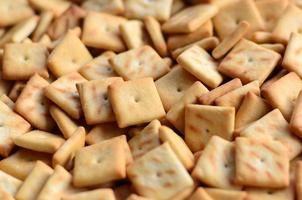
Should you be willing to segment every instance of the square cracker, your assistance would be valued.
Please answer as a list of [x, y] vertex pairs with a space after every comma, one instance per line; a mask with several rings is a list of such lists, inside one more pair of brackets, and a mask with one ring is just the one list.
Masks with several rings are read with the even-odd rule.
[[110, 85], [108, 93], [111, 104], [116, 117], [117, 122], [119, 127], [122, 128], [133, 125], [149, 122], [154, 119], [158, 119], [165, 116], [165, 111], [164, 109], [152, 78], [145, 78], [143, 79], [139, 79], [123, 82], [116, 82]]
[[172, 67], [171, 71], [157, 80], [155, 82], [156, 87], [162, 101], [164, 107], [167, 112], [181, 97], [182, 97], [189, 87], [191, 87], [197, 80], [197, 78], [192, 75], [185, 70], [179, 65]]
[[116, 198], [114, 193], [112, 189], [102, 188], [103, 189], [98, 189], [81, 192], [74, 194], [70, 194], [63, 197], [62, 200], [99, 200], [115, 200]]
[[20, 44], [19, 42], [14, 44], [9, 44], [5, 45], [4, 51], [3, 64], [3, 78], [7, 80], [27, 80], [35, 73], [37, 73], [43, 77], [48, 79], [49, 75], [47, 69], [47, 64], [48, 50], [44, 45], [35, 43], [29, 43], [25, 44], [25, 43]]
[[26, 120], [19, 115], [12, 111], [6, 104], [1, 101], [0, 102], [0, 119], [2, 126], [1, 124], [0, 131], [0, 155], [4, 157], [7, 157], [10, 153], [14, 146], [13, 138], [30, 130], [31, 126]]
[[255, 31], [263, 30], [265, 29], [265, 25], [261, 15], [258, 9], [257, 8], [254, 0], [238, 0], [240, 1], [235, 1], [231, 3], [226, 6], [215, 16], [213, 20], [216, 31], [220, 38], [224, 38], [225, 37], [235, 30], [238, 24], [242, 21], [247, 21], [250, 25], [250, 30], [249, 34], [253, 33]]
[[152, 198], [161, 199], [169, 199], [185, 189], [192, 187], [194, 183], [192, 179], [171, 148], [167, 142], [149, 152], [135, 162], [127, 168], [127, 173], [130, 180], [139, 194], [143, 196]]
[[232, 140], [233, 136], [233, 132], [235, 123], [235, 109], [232, 107], [212, 106], [204, 105], [200, 105], [188, 104], [185, 109], [185, 140], [188, 145], [193, 152], [196, 152], [203, 149], [206, 145], [212, 136], [216, 135], [221, 137], [227, 140]]
[[87, 124], [90, 125], [101, 123], [111, 122], [115, 121], [115, 116], [112, 110], [111, 104], [108, 98], [108, 88], [112, 83], [119, 82], [123, 82], [123, 79], [119, 77], [114, 77], [110, 78], [105, 78], [107, 79], [89, 81], [77, 84], [77, 87], [79, 94], [82, 108], [85, 118]]
[[239, 132], [241, 137], [256, 138], [263, 137], [273, 139], [278, 141], [282, 143], [286, 148], [289, 155], [290, 159], [294, 158], [302, 152], [302, 143], [299, 138], [294, 135], [290, 132], [288, 123], [287, 122], [284, 118], [281, 113], [278, 109], [276, 109], [263, 116], [263, 117], [240, 130]]
[[49, 113], [49, 101], [44, 95], [44, 90], [50, 83], [44, 79], [37, 74], [35, 74], [29, 80], [19, 96], [15, 104], [14, 109], [27, 120], [35, 127], [41, 130], [49, 131], [53, 128], [55, 124]]
[[198, 29], [199, 27], [210, 19], [217, 14], [218, 10], [219, 9], [215, 6], [210, 4], [199, 4], [201, 5], [192, 6], [185, 9], [177, 13], [173, 16], [166, 22], [162, 25], [162, 30], [167, 33], [190, 33]]
[[295, 104], [295, 100], [297, 99], [299, 93], [302, 88], [302, 81], [296, 73], [292, 72], [290, 72], [271, 84], [267, 87], [263, 89], [262, 90], [261, 92], [263, 96], [274, 108], [278, 108], [286, 119], [289, 121], [291, 117]]
[[[70, 32], [68, 32], [61, 42], [57, 45], [50, 55], [48, 59], [48, 66], [51, 72], [57, 77], [59, 77], [76, 71], [82, 67], [85, 64], [91, 60], [92, 60], [92, 57], [89, 52], [85, 46], [81, 41], [74, 33]], [[70, 50], [73, 49], [72, 51]]]
[[177, 62], [186, 70], [196, 77], [206, 85], [212, 88], [216, 88], [218, 86], [222, 83], [223, 79], [222, 75], [217, 71], [218, 64], [205, 50], [197, 46], [194, 46], [185, 51], [177, 57]]
[[302, 108], [302, 92], [300, 91], [299, 95], [296, 101], [295, 107], [293, 111], [289, 125], [290, 130], [300, 138], [302, 138], [301, 114]]
[[107, 50], [111, 50], [117, 52], [121, 52], [125, 50], [125, 46], [124, 45], [120, 34], [119, 27], [122, 23], [126, 22], [126, 19], [121, 17], [116, 16], [104, 13], [89, 12], [86, 17], [84, 21], [82, 40], [85, 45], [90, 47], [99, 48]]
[[103, 12], [117, 15], [125, 13], [124, 12], [124, 5], [122, 0], [87, 0], [83, 2], [81, 6], [86, 10], [98, 12]]
[[268, 49], [261, 46], [248, 40], [242, 39], [236, 45], [232, 50], [223, 60], [220, 64], [218, 68], [219, 72], [220, 72], [226, 75], [234, 78], [238, 77], [245, 84], [255, 80], [259, 80], [260, 86], [266, 79], [277, 65], [281, 58], [280, 54]]
[[295, 190], [293, 185], [290, 185], [290, 186], [283, 189], [272, 189], [266, 188], [268, 189], [256, 188], [246, 188], [245, 191], [247, 192], [247, 196], [246, 200], [259, 200], [257, 199], [266, 200], [295, 200]]
[[205, 191], [215, 200], [223, 200], [227, 199], [238, 200], [246, 200], [247, 194], [245, 191], [227, 190], [223, 189], [209, 188], [205, 188]]
[[287, 187], [289, 184], [289, 158], [288, 153], [285, 147], [278, 141], [271, 140], [264, 138], [244, 138], [240, 137], [235, 140], [236, 155], [235, 156], [236, 169], [235, 178], [237, 183], [247, 186], [263, 187], [272, 188], [278, 188]]
[[217, 188], [228, 189], [240, 189], [241, 186], [234, 184], [235, 170], [235, 146], [232, 142], [225, 140], [218, 136], [213, 136], [209, 141], [204, 150], [202, 154], [198, 160], [196, 165], [193, 170], [192, 175], [193, 177], [209, 186]]
[[116, 55], [114, 52], [110, 51], [106, 51], [99, 56], [94, 58], [94, 59], [89, 62], [82, 67], [80, 68], [79, 73], [87, 79], [90, 80], [97, 80], [110, 77], [114, 77], [117, 76], [117, 75], [112, 68], [111, 64], [109, 63], [109, 59], [115, 56]]
[[37, 161], [34, 167], [21, 186], [16, 194], [16, 199], [18, 199], [35, 200], [39, 193], [42, 188], [50, 176], [53, 172], [53, 169], [44, 163], [40, 161]]
[[118, 138], [114, 138], [109, 140], [108, 140], [89, 146], [83, 148], [76, 154], [75, 161], [73, 177], [73, 184], [77, 187], [83, 187], [92, 186], [100, 184], [107, 183], [111, 181], [122, 179], [126, 177], [126, 159], [123, 142]]
[[55, 81], [51, 83], [48, 87], [45, 88], [45, 96], [60, 107], [63, 110], [73, 118], [75, 119], [79, 119], [81, 115], [82, 111], [80, 103], [80, 99], [76, 86], [76, 84], [81, 83], [86, 81], [79, 73], [75, 72], [66, 75], [59, 78]]
[[20, 187], [22, 183], [23, 182], [10, 175], [0, 170], [0, 190], [5, 192], [11, 195], [11, 196], [15, 196], [16, 193]]
[[150, 1], [141, 0], [126, 0], [124, 1], [125, 7], [125, 15], [127, 18], [131, 18], [142, 19], [147, 16], [152, 16], [156, 18], [157, 20], [162, 21], [166, 21], [170, 16], [173, 0]]
[[31, 5], [36, 9], [40, 11], [46, 11], [44, 10], [50, 11], [56, 16], [54, 17], [59, 17], [65, 11], [70, 7], [71, 3], [71, 2], [64, 0], [47, 0], [49, 1], [41, 0], [28, 0]]
[[115, 56], [109, 59], [109, 63], [110, 62], [115, 72], [126, 80], [139, 79], [137, 78], [152, 77], [154, 80], [162, 76], [168, 72], [172, 63], [170, 59], [165, 59], [161, 58], [153, 48], [149, 46], [143, 46], [138, 48], [126, 51]]

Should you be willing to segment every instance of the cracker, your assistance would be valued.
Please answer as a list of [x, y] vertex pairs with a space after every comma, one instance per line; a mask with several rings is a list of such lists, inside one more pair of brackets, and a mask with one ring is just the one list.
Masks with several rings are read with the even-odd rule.
[[271, 77], [271, 78], [261, 85], [261, 90], [265, 90], [264, 89], [269, 87], [270, 85], [278, 80], [288, 73], [287, 70], [283, 69], [282, 69], [276, 73], [277, 74]]
[[82, 111], [81, 108], [79, 95], [77, 91], [76, 84], [81, 83], [86, 81], [79, 73], [75, 72], [66, 75], [59, 78], [55, 81], [51, 83], [48, 87], [45, 88], [45, 96], [47, 97], [56, 104], [62, 109], [70, 116], [75, 119], [79, 119], [81, 115]]
[[65, 140], [58, 136], [51, 133], [46, 132], [37, 130], [34, 130], [18, 136], [13, 139], [14, 143], [19, 146], [28, 149], [40, 152], [50, 153], [54, 153], [65, 141]]
[[302, 94], [301, 90], [296, 101], [295, 107], [294, 108], [293, 113], [290, 120], [289, 127], [292, 132], [301, 138], [302, 136], [302, 128], [300, 120], [301, 112]]
[[110, 0], [112, 1], [104, 0], [87, 0], [82, 3], [82, 8], [89, 11], [104, 12], [117, 15], [119, 14], [123, 14], [124, 12], [124, 5], [122, 0]]
[[259, 81], [255, 80], [255, 81], [249, 83], [231, 91], [219, 97], [215, 100], [215, 104], [219, 106], [228, 106], [235, 107], [236, 111], [238, 109], [243, 98], [248, 92], [251, 92], [257, 95], [261, 94], [260, 93], [259, 85]]
[[302, 199], [302, 162], [300, 161], [298, 161], [296, 165], [295, 171], [296, 181], [295, 187], [297, 195], [297, 199], [300, 200]]
[[151, 120], [160, 118], [165, 116], [165, 111], [162, 104], [154, 83], [152, 78], [145, 78], [143, 79], [139, 79], [123, 82], [116, 82], [110, 85], [108, 93], [111, 104], [116, 117], [117, 122], [119, 127], [122, 128], [129, 126], [143, 123], [151, 121]]
[[151, 200], [148, 198], [144, 198], [146, 197], [139, 196], [135, 194], [131, 194], [126, 200]]
[[183, 69], [181, 66], [177, 65], [171, 69], [171, 71], [156, 81], [155, 82], [156, 87], [162, 101], [164, 107], [167, 112], [183, 95], [187, 90], [197, 79], [192, 75]]
[[80, 68], [79, 73], [87, 79], [90, 80], [97, 80], [110, 77], [113, 77], [117, 76], [117, 75], [112, 68], [108, 60], [116, 55], [114, 52], [110, 51], [106, 51], [99, 56], [95, 58]]
[[242, 85], [242, 84], [239, 78], [236, 78], [212, 90], [211, 91], [200, 96], [199, 101], [201, 104], [206, 105], [212, 105], [215, 101], [215, 100], [221, 96], [222, 96], [236, 89], [241, 87]]
[[115, 116], [112, 110], [110, 102], [108, 98], [108, 86], [116, 82], [123, 82], [123, 79], [119, 77], [114, 77], [101, 80], [95, 80], [77, 84], [77, 88], [80, 96], [81, 104], [87, 125], [92, 125], [100, 123], [113, 122], [115, 121]]
[[259, 80], [260, 86], [264, 82], [276, 66], [281, 58], [279, 54], [271, 50], [269, 50], [257, 44], [247, 40], [242, 39], [233, 49], [223, 60], [220, 64], [218, 68], [219, 72], [220, 72], [226, 75], [234, 78], [238, 77], [245, 84], [255, 80]]
[[122, 179], [126, 177], [126, 159], [123, 142], [118, 138], [113, 138], [115, 139], [108, 140], [89, 146], [83, 148], [76, 154], [75, 161], [73, 179], [73, 184], [77, 187], [83, 187], [96, 185], [116, 180]]
[[79, 192], [81, 193], [67, 195], [62, 198], [62, 200], [88, 200], [86, 199], [93, 200], [113, 200], [117, 199], [115, 197], [112, 189], [107, 189], [103, 188], [105, 189], [97, 189], [84, 192]]
[[4, 95], [0, 96], [0, 100], [4, 103], [11, 109], [13, 110], [15, 105], [15, 104], [6, 94], [2, 94]]
[[249, 92], [245, 96], [236, 114], [235, 122], [235, 129], [240, 128], [245, 126], [251, 123], [252, 122], [257, 120], [266, 114], [271, 110], [270, 106], [265, 100], [253, 93]]
[[195, 163], [194, 162], [194, 156], [190, 149], [189, 149], [187, 145], [180, 136], [176, 134], [173, 130], [166, 126], [161, 126], [159, 129], [159, 135], [160, 139], [163, 143], [168, 142], [170, 146], [177, 156], [179, 160], [180, 160], [187, 170], [191, 170]]
[[186, 8], [173, 16], [166, 22], [162, 25], [162, 30], [167, 33], [189, 33], [194, 31], [198, 29], [199, 27], [210, 19], [218, 13], [218, 10], [216, 6], [209, 4], [201, 4], [203, 5], [198, 5]]
[[268, 43], [273, 43], [274, 41], [274, 40], [273, 36], [271, 32], [261, 31], [257, 31], [253, 33], [250, 39], [254, 42], [259, 44]]
[[249, 28], [249, 23], [245, 21], [241, 21], [238, 25], [236, 29], [223, 39], [219, 45], [212, 51], [212, 56], [216, 59], [222, 58], [229, 50], [231, 50], [240, 39], [244, 37], [244, 36], [247, 32]]
[[266, 43], [264, 44], [259, 45], [265, 48], [269, 49], [276, 52], [276, 53], [283, 54], [284, 54], [285, 50], [285, 46], [284, 45], [280, 43], [277, 43], [271, 44]]
[[135, 162], [127, 168], [127, 173], [130, 180], [139, 194], [145, 197], [149, 197], [159, 199], [169, 199], [177, 194], [182, 191], [193, 186], [193, 181], [192, 179], [171, 148], [167, 142], [149, 152]]
[[[91, 60], [92, 60], [92, 57], [89, 52], [79, 38], [74, 35], [73, 33], [69, 32], [64, 38], [56, 47], [52, 52], [49, 57], [48, 60], [48, 66], [52, 73], [57, 77], [59, 77], [76, 71], [82, 67], [85, 64]], [[74, 49], [71, 52], [70, 49]]]
[[162, 59], [152, 47], [148, 46], [144, 46], [138, 48], [127, 51], [119, 54], [114, 57], [110, 58], [109, 60], [115, 72], [126, 80], [130, 80], [147, 77], [153, 77], [151, 78], [156, 79], [166, 74], [170, 70], [170, 66], [172, 63], [170, 59]]
[[282, 189], [268, 189], [250, 188], [246, 188], [247, 196], [246, 200], [256, 200], [260, 199], [265, 200], [294, 200], [295, 198], [295, 193], [294, 188], [290, 185], [289, 187]]
[[29, 17], [33, 15], [35, 13], [34, 12], [27, 2], [27, 0], [19, 0], [15, 1], [7, 0], [2, 0], [0, 3], [0, 11], [1, 15], [0, 20], [0, 27], [10, 26], [15, 24], [23, 20], [24, 19]]
[[250, 139], [246, 138], [236, 138], [235, 143], [236, 153], [235, 158], [236, 170], [235, 177], [237, 183], [247, 186], [263, 187], [272, 188], [280, 188], [285, 187], [289, 185], [289, 158], [288, 153], [285, 147], [280, 142], [263, 138]]
[[205, 188], [205, 191], [215, 200], [223, 200], [227, 199], [238, 200], [246, 200], [247, 193], [244, 191], [227, 190], [221, 189], [209, 188]]
[[197, 189], [188, 200], [212, 200], [214, 199], [210, 196], [209, 195], [202, 187], [201, 187], [197, 188]]
[[126, 0], [125, 2], [124, 0], [125, 8], [125, 15], [127, 18], [131, 18], [142, 19], [147, 16], [152, 16], [156, 18], [157, 20], [162, 21], [166, 21], [170, 16], [172, 5], [173, 0], [150, 1], [139, 0]]
[[196, 81], [191, 87], [187, 89], [187, 90], [179, 100], [171, 107], [166, 116], [167, 120], [172, 124], [180, 131], [184, 134], [185, 124], [185, 107], [186, 105], [196, 103], [199, 97], [203, 94], [209, 91], [208, 90], [201, 82]]
[[196, 105], [190, 104], [186, 106], [185, 113], [185, 140], [190, 149], [194, 152], [204, 149], [204, 148], [212, 136], [216, 135], [221, 137], [227, 140], [232, 140], [233, 136], [233, 132], [235, 123], [235, 109], [232, 107], [212, 106], [204, 105]]
[[126, 22], [126, 19], [117, 16], [109, 15], [111, 14], [101, 13], [89, 12], [86, 17], [84, 21], [82, 40], [85, 45], [89, 47], [99, 48], [103, 49], [110, 50], [117, 52], [121, 52], [125, 50], [125, 46], [124, 45], [120, 34], [119, 27], [122, 23]]
[[43, 10], [51, 11], [54, 15], [55, 17], [59, 17], [64, 12], [68, 9], [71, 4], [71, 2], [64, 0], [51, 0], [47, 1], [41, 0], [28, 0], [31, 5], [36, 9], [40, 11], [45, 11]]
[[[26, 82], [22, 81], [15, 81], [11, 88], [11, 89], [8, 94], [8, 97], [14, 101], [15, 102], [20, 94], [24, 88], [26, 84]], [[6, 83], [8, 83], [7, 80]]]
[[181, 10], [186, 6], [185, 2], [182, 0], [173, 0], [171, 11], [171, 15], [173, 15], [177, 13]]
[[151, 40], [155, 49], [161, 57], [167, 56], [168, 53], [165, 39], [161, 30], [161, 26], [159, 22], [153, 17], [152, 16], [148, 16], [144, 18], [144, 24], [148, 34], [149, 34]]
[[47, 165], [40, 161], [37, 161], [34, 167], [23, 183], [21, 187], [19, 189], [16, 195], [16, 199], [20, 199], [35, 200], [39, 193], [42, 188], [50, 176], [53, 172], [53, 169]]
[[20, 187], [22, 183], [23, 182], [10, 175], [0, 170], [0, 190], [1, 190], [11, 195], [11, 196], [15, 196], [16, 193]]
[[39, 41], [46, 32], [54, 17], [54, 14], [50, 11], [43, 11], [40, 16], [40, 19], [36, 28], [33, 34], [32, 39], [35, 42]]
[[12, 150], [14, 146], [13, 138], [28, 131], [30, 131], [29, 130], [31, 126], [28, 122], [19, 115], [12, 111], [6, 104], [1, 101], [0, 102], [0, 116], [1, 120], [0, 137], [1, 135], [0, 144], [0, 155], [4, 157], [8, 156]]
[[[3, 80], [2, 76], [2, 72], [0, 72], [0, 78], [1, 76], [0, 81], [0, 95], [5, 95], [3, 94], [8, 95], [9, 95], [10, 91], [12, 90], [12, 86], [14, 85], [13, 83], [9, 81]], [[1, 59], [0, 61], [1, 63]]]
[[218, 86], [222, 83], [223, 79], [222, 75], [217, 71], [218, 64], [206, 51], [201, 48], [197, 46], [193, 46], [178, 56], [177, 61], [182, 67], [203, 82], [203, 83], [212, 88], [216, 88]]
[[298, 75], [294, 72], [290, 72], [276, 81], [271, 84], [267, 87], [266, 88], [262, 88], [261, 93], [274, 108], [278, 108], [286, 119], [289, 121], [293, 110], [294, 109], [295, 101], [302, 87], [302, 82]]
[[65, 139], [67, 139], [72, 136], [72, 135], [77, 128], [78, 126], [77, 122], [76, 122], [72, 119], [63, 111], [58, 107], [54, 105], [51, 105], [49, 109], [50, 114], [52, 118], [53, 118], [57, 125], [63, 135]]
[[0, 198], [4, 200], [14, 200], [13, 196], [6, 192], [7, 191], [1, 190], [0, 191]]

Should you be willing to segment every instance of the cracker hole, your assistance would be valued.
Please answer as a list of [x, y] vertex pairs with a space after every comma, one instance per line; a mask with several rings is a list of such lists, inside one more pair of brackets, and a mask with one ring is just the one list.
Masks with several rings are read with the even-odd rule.
[[162, 175], [162, 173], [161, 172], [157, 172], [156, 175], [157, 177], [161, 177]]
[[248, 62], [250, 63], [253, 62], [253, 58], [248, 58]]
[[182, 92], [182, 88], [178, 87], [177, 90], [177, 92]]
[[209, 133], [211, 131], [209, 129], [205, 129], [206, 133]]
[[224, 167], [227, 168], [229, 167], [228, 164], [224, 164]]
[[99, 163], [103, 162], [102, 161], [102, 158], [98, 158], [96, 162]]
[[138, 103], [139, 102], [139, 98], [137, 97], [135, 97], [134, 100], [134, 102]]
[[25, 60], [23, 61], [28, 61], [29, 60], [29, 56], [27, 56], [25, 55], [23, 59]]
[[302, 34], [302, 28], [299, 28], [298, 31], [299, 34]]
[[235, 22], [237, 25], [242, 21], [240, 19], [236, 19]]
[[107, 67], [107, 71], [110, 72], [112, 72], [112, 69], [109, 67]]
[[259, 160], [263, 163], [266, 161], [264, 160], [266, 159], [262, 158]]
[[269, 191], [268, 190], [267, 194], [271, 195], [275, 193], [273, 191]]
[[107, 94], [105, 94], [104, 93], [103, 98], [106, 102], [108, 99], [108, 98]]
[[76, 64], [76, 62], [77, 62], [75, 58], [74, 58], [70, 61], [74, 64]]

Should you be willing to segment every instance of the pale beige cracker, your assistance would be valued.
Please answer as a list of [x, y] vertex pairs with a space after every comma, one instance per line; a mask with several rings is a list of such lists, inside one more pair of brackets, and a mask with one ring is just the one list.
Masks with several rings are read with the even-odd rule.
[[246, 200], [247, 194], [245, 191], [227, 190], [223, 189], [209, 188], [205, 188], [205, 191], [215, 200], [223, 200], [227, 199], [238, 200]]
[[185, 141], [189, 147], [193, 151], [191, 152], [196, 152], [205, 148], [206, 145], [212, 136], [216, 135], [221, 137], [227, 140], [233, 140], [233, 134], [235, 123], [235, 109], [232, 107], [212, 106], [206, 105], [200, 105], [188, 104], [185, 109]]
[[153, 17], [152, 16], [148, 16], [144, 18], [144, 24], [148, 34], [149, 34], [151, 40], [155, 49], [161, 57], [167, 56], [168, 52], [166, 43], [165, 39], [161, 30], [161, 26], [159, 22]]
[[37, 130], [34, 130], [18, 136], [13, 139], [14, 143], [18, 146], [28, 149], [40, 152], [51, 153], [57, 152], [55, 151], [59, 149], [59, 148], [65, 141], [64, 139], [58, 136], [51, 133], [46, 132]]
[[62, 198], [62, 200], [98, 200], [116, 200], [113, 190], [109, 188], [101, 188], [103, 189], [88, 190], [90, 191], [81, 192], [74, 194], [67, 195]]
[[35, 127], [41, 130], [49, 131], [53, 128], [55, 124], [49, 113], [49, 101], [44, 95], [44, 90], [49, 84], [47, 81], [37, 74], [35, 74], [30, 78], [25, 87], [22, 91], [17, 100], [14, 107], [15, 111], [21, 115]]
[[119, 27], [122, 23], [126, 22], [126, 19], [121, 17], [116, 16], [104, 13], [89, 12], [86, 17], [84, 21], [82, 40], [85, 45], [89, 47], [99, 48], [107, 50], [111, 50], [117, 52], [121, 52], [126, 49], [120, 34]]
[[157, 80], [155, 82], [156, 87], [159, 94], [164, 107], [167, 112], [183, 95], [192, 84], [196, 81], [197, 81], [197, 78], [196, 78], [181, 67], [181, 66], [177, 65], [172, 68], [170, 72], [169, 72], [165, 75]]
[[280, 188], [285, 187], [289, 185], [289, 158], [288, 153], [285, 147], [278, 141], [271, 140], [263, 138], [236, 138], [235, 143], [236, 152], [235, 159], [236, 172], [235, 178], [237, 183], [247, 186], [263, 187], [272, 188]]
[[116, 82], [110, 85], [108, 93], [111, 104], [116, 117], [117, 122], [119, 127], [122, 128], [129, 126], [149, 122], [154, 119], [158, 119], [165, 116], [165, 111], [155, 86], [154, 81], [150, 78], [144, 78], [123, 82]]
[[86, 81], [79, 73], [75, 72], [66, 75], [59, 78], [55, 81], [51, 83], [48, 87], [45, 88], [44, 92], [46, 97], [56, 104], [70, 116], [75, 119], [79, 119], [82, 113], [82, 111], [80, 103], [80, 99], [76, 86], [76, 84], [81, 83]]
[[201, 4], [195, 6], [189, 7], [177, 13], [173, 16], [166, 22], [162, 25], [162, 30], [166, 33], [188, 33], [192, 32], [196, 30], [203, 24], [213, 17], [218, 13], [218, 9], [216, 6], [209, 4]]
[[185, 189], [192, 187], [194, 183], [192, 179], [188, 173], [171, 148], [167, 142], [149, 152], [135, 162], [127, 168], [127, 173], [130, 180], [137, 191], [141, 196], [148, 197], [158, 199], [169, 199]]
[[36, 28], [33, 34], [32, 39], [35, 42], [39, 41], [46, 32], [54, 17], [54, 14], [50, 11], [43, 11], [40, 16], [40, 19]]
[[274, 43], [274, 39], [272, 34], [271, 32], [261, 31], [257, 31], [253, 33], [250, 39], [254, 42], [259, 44], [268, 43]]
[[188, 200], [213, 200], [213, 198], [203, 189], [205, 188], [200, 187], [196, 189], [196, 191], [192, 194]]
[[35, 200], [39, 193], [42, 188], [50, 176], [53, 172], [53, 169], [47, 165], [40, 161], [37, 161], [34, 167], [21, 186], [16, 194], [16, 199], [20, 199], [20, 200], [24, 199], [29, 200]]
[[284, 69], [280, 69], [282, 70], [276, 72], [276, 74], [269, 79], [264, 83], [261, 86], [261, 90], [265, 90], [264, 89], [269, 87], [270, 85], [278, 80], [288, 73], [288, 71]]
[[199, 79], [203, 83], [211, 88], [215, 88], [221, 84], [223, 80], [223, 79], [222, 75], [218, 72], [218, 63], [203, 49], [197, 46], [194, 46], [185, 51], [177, 57], [177, 62], [186, 70]]
[[124, 1], [125, 9], [125, 16], [128, 18], [142, 19], [147, 16], [152, 16], [156, 18], [157, 20], [161, 21], [165, 21], [169, 19], [171, 11], [173, 0], [150, 1], [141, 0], [126, 0]]
[[87, 0], [83, 2], [81, 6], [86, 10], [91, 11], [99, 12], [103, 12], [117, 15], [125, 13], [124, 12], [124, 4], [122, 0]]
[[45, 11], [45, 10], [50, 11], [55, 15], [53, 16], [58, 17], [62, 14], [70, 7], [71, 3], [71, 2], [64, 0], [51, 0], [47, 1], [41, 0], [28, 0], [31, 5], [36, 9], [40, 11]]
[[112, 138], [114, 139], [104, 141], [93, 145], [82, 148], [76, 155], [73, 176], [73, 184], [77, 187], [84, 187], [96, 185], [116, 180], [122, 179], [126, 177], [126, 159], [123, 142], [118, 138]]
[[16, 193], [20, 187], [22, 183], [23, 182], [10, 175], [0, 170], [0, 190], [1, 190], [11, 195], [11, 196], [15, 196]]
[[85, 64], [92, 60], [92, 57], [89, 52], [85, 46], [78, 37], [73, 34], [74, 33], [69, 32], [50, 54], [48, 60], [48, 66], [50, 70], [56, 77], [60, 77], [78, 70]]
[[148, 77], [151, 77], [156, 80], [158, 78], [166, 74], [170, 69], [172, 63], [170, 59], [165, 59], [161, 58], [158, 54], [152, 47], [148, 46], [143, 46], [138, 48], [129, 50], [125, 52], [119, 54], [109, 59], [110, 64], [111, 63], [112, 67], [115, 72], [126, 80], [130, 80]]
[[51, 49], [52, 42], [50, 38], [47, 34], [43, 34], [40, 39], [39, 39], [37, 43], [43, 44], [44, 45], [49, 49]]
[[15, 200], [14, 197], [5, 191], [4, 190], [0, 190], [0, 198], [3, 200]]
[[298, 96], [299, 93], [302, 88], [302, 82], [298, 75], [294, 72], [290, 72], [271, 84], [267, 87], [262, 89], [261, 92], [263, 96], [274, 108], [278, 108], [286, 119], [289, 121], [291, 117], [293, 109], [294, 109], [295, 101]]
[[210, 105], [214, 104], [215, 100], [221, 96], [236, 89], [241, 87], [242, 85], [242, 84], [239, 78], [235, 78], [227, 82], [212, 90], [207, 93], [204, 94], [200, 96], [199, 101], [201, 104], [206, 105]]
[[223, 39], [219, 44], [212, 52], [212, 56], [216, 59], [222, 58], [225, 55], [232, 49], [241, 38], [243, 38], [249, 29], [249, 23], [245, 21], [241, 21], [233, 32], [232, 32], [224, 38]]
[[284, 54], [285, 50], [285, 46], [283, 44], [279, 43], [269, 44], [270, 43], [266, 43], [259, 45], [261, 46], [268, 49], [276, 52], [277, 53], [282, 54], [280, 55]]
[[13, 110], [15, 105], [15, 104], [6, 94], [2, 94], [4, 95], [0, 96], [0, 101], [1, 101], [6, 104], [9, 108]]
[[244, 190], [248, 193], [247, 194], [246, 200], [259, 200], [257, 199], [266, 200], [295, 200], [295, 191], [293, 186], [291, 184], [290, 186], [283, 189], [272, 189], [266, 188], [268, 189], [254, 188], [247, 188]]
[[176, 128], [183, 133], [184, 133], [185, 127], [185, 106], [189, 104], [193, 104], [197, 102], [198, 98], [203, 94], [208, 92], [208, 89], [200, 82], [196, 81], [191, 87], [187, 89], [187, 90], [179, 100], [171, 107], [166, 116], [167, 120]]
[[123, 146], [125, 155], [126, 162], [126, 166], [127, 166], [133, 163], [134, 159], [131, 152], [130, 147], [129, 143], [128, 145], [127, 137], [124, 133], [123, 135], [116, 136], [112, 138], [109, 139], [116, 140], [120, 140]]
[[290, 130], [296, 135], [301, 138], [302, 136], [301, 116], [302, 96], [302, 92], [300, 91], [297, 99], [295, 105], [290, 121], [289, 126]]

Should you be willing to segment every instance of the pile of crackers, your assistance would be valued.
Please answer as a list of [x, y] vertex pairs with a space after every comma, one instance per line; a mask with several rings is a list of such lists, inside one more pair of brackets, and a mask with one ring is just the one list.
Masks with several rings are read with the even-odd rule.
[[302, 200], [302, 4], [300, 0], [97, 0], [0, 0], [0, 196], [0, 200], [293, 200]]

